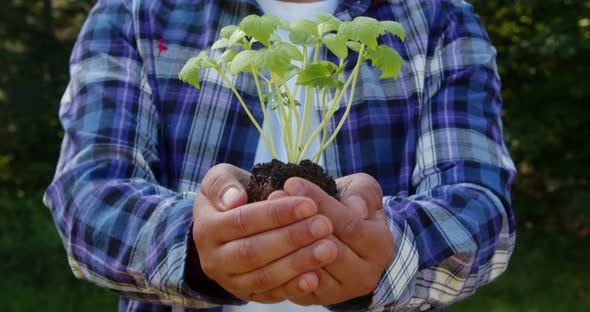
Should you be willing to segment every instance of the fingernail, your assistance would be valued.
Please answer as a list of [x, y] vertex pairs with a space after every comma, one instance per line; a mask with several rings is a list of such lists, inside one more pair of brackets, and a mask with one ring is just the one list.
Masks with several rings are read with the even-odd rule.
[[298, 220], [302, 220], [315, 214], [316, 213], [316, 209], [312, 205], [306, 204], [301, 204], [295, 208], [295, 216], [296, 216]]
[[350, 208], [357, 213], [358, 216], [364, 219], [368, 216], [368, 212], [366, 203], [363, 198], [357, 195], [355, 195], [350, 197], [345, 200], [345, 204]]
[[228, 188], [223, 194], [221, 203], [223, 207], [221, 208], [226, 209], [231, 206], [232, 206], [239, 197], [241, 193], [241, 192], [238, 188], [232, 186], [232, 187]]
[[332, 250], [331, 246], [327, 242], [323, 242], [314, 248], [313, 253], [315, 258], [320, 261], [323, 262], [327, 261], [332, 258], [333, 253]]
[[322, 218], [318, 216], [312, 223], [310, 227], [310, 230], [312, 234], [315, 238], [320, 238], [325, 236], [329, 234], [330, 229], [330, 225]]
[[272, 192], [268, 197], [267, 199], [269, 200], [278, 199], [282, 198], [287, 196], [288, 195], [283, 192], [285, 191], [279, 190]]
[[305, 278], [301, 278], [299, 281], [298, 285], [301, 290], [304, 291], [308, 291], [312, 288], [310, 284]]
[[305, 187], [301, 181], [294, 179], [290, 178], [285, 184], [285, 192], [287, 184], [289, 184], [289, 195], [294, 196], [303, 196], [305, 193]]

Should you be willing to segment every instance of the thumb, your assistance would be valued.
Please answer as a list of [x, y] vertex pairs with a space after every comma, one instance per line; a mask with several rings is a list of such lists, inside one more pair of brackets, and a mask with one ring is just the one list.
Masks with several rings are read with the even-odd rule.
[[367, 219], [373, 217], [376, 211], [382, 209], [382, 202], [383, 192], [378, 182], [372, 176], [362, 173], [358, 173], [336, 179], [336, 183], [339, 190], [340, 202], [354, 211], [360, 218]]
[[235, 166], [223, 163], [215, 166], [210, 169], [204, 177], [199, 191], [218, 209], [224, 211], [246, 204], [248, 199], [245, 187], [250, 177], [250, 173]]

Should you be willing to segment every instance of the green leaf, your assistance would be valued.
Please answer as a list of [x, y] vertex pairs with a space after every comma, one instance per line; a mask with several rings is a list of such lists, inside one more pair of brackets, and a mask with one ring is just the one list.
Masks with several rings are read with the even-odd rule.
[[304, 33], [317, 36], [318, 35], [317, 24], [307, 19], [302, 19], [294, 22], [290, 24], [290, 30], [292, 31]]
[[328, 35], [322, 37], [321, 40], [326, 47], [335, 55], [340, 58], [346, 58], [348, 54], [348, 48], [346, 44], [346, 41], [339, 37], [335, 34], [331, 33], [332, 34], [326, 34]]
[[384, 45], [380, 45], [374, 50], [368, 50], [367, 53], [368, 58], [370, 59], [373, 66], [378, 68], [382, 70], [381, 79], [390, 77], [396, 80], [401, 67], [403, 61], [402, 57], [394, 50], [389, 47]]
[[[282, 42], [282, 40], [280, 36], [275, 33], [273, 33], [270, 35], [269, 42], [273, 43], [271, 42]], [[256, 42], [260, 42], [257, 39], [253, 38], [250, 39], [250, 44], [252, 44]]]
[[179, 79], [192, 85], [196, 88], [200, 90], [199, 77], [199, 70], [204, 68], [211, 67], [217, 64], [209, 57], [205, 51], [201, 51], [201, 52], [198, 56], [190, 58], [185, 64], [181, 70], [178, 75]]
[[397, 22], [391, 21], [382, 21], [380, 22], [384, 29], [393, 34], [397, 36], [403, 42], [405, 39], [405, 30], [401, 24]]
[[238, 29], [232, 33], [229, 39], [229, 41], [233, 44], [238, 43], [241, 39], [245, 37], [246, 35], [244, 31]]
[[244, 47], [242, 43], [238, 42], [246, 35], [242, 30], [236, 29], [230, 36], [229, 38], [221, 38], [214, 43], [211, 47], [211, 49], [216, 49], [227, 48], [235, 46], [239, 46]]
[[282, 19], [280, 19], [280, 24], [278, 25], [278, 29], [279, 28], [287, 30], [290, 28], [290, 23]]
[[258, 58], [257, 63], [258, 67], [262, 69], [267, 70], [280, 76], [283, 77], [287, 71], [291, 62], [291, 59], [284, 49], [276, 48], [271, 49], [263, 49], [259, 50], [260, 54]]
[[244, 18], [240, 23], [239, 28], [245, 32], [249, 36], [254, 38], [263, 44], [269, 47], [270, 43], [269, 39], [271, 35], [279, 26], [283, 24], [279, 18], [273, 15], [267, 14], [262, 16], [254, 15], [250, 15]]
[[296, 32], [291, 31], [289, 34], [289, 39], [292, 43], [303, 46], [315, 46], [317, 42], [317, 37], [308, 34]]
[[314, 15], [318, 21], [319, 22], [326, 22], [335, 21], [335, 23], [341, 23], [341, 20], [330, 14], [324, 13], [315, 13]]
[[306, 86], [316, 87], [321, 89], [324, 88], [333, 88], [338, 86], [337, 80], [333, 77], [335, 72], [338, 68], [338, 66], [331, 62], [327, 61], [322, 61], [315, 64], [311, 64], [304, 68], [299, 74], [296, 84]]
[[361, 45], [360, 43], [352, 41], [348, 41], [345, 43], [347, 47], [354, 51], [358, 53], [360, 51]]
[[278, 98], [275, 93], [275, 96], [273, 98], [272, 97], [268, 103], [269, 107], [272, 111], [276, 110], [280, 105], [280, 101], [279, 103]]
[[384, 28], [378, 20], [369, 17], [359, 16], [350, 22], [343, 22], [338, 29], [338, 35], [346, 40], [351, 40], [363, 43], [370, 49], [374, 49], [378, 46], [377, 38], [384, 33]]
[[222, 55], [218, 57], [217, 63], [220, 64], [232, 61], [238, 53], [236, 50], [232, 49], [228, 49], [224, 51]]
[[316, 23], [309, 20], [304, 19], [293, 22], [290, 26], [289, 38], [292, 43], [305, 46], [312, 46], [316, 44], [318, 39], [318, 29]]
[[267, 70], [275, 74], [284, 79], [291, 68], [291, 60], [303, 61], [303, 56], [299, 49], [289, 42], [281, 42], [271, 46], [273, 47], [259, 50], [261, 54], [258, 59], [257, 64], [261, 69]]
[[263, 102], [267, 103], [268, 107], [272, 110], [274, 111], [275, 110], [279, 107], [280, 104], [278, 100], [277, 93], [275, 92], [270, 92], [263, 95], [262, 100]]
[[270, 40], [272, 42], [282, 42], [282, 40], [280, 36], [275, 33], [273, 33], [272, 35], [271, 33]]
[[[280, 102], [279, 102], [277, 94], [275, 92], [271, 92], [273, 93], [268, 94], [263, 97], [263, 99], [266, 99], [265, 102], [268, 102], [269, 108], [274, 111], [275, 110], [280, 106]], [[289, 100], [288, 93], [284, 92], [280, 94], [285, 104], [290, 103]], [[301, 102], [298, 101], [294, 99], [294, 102], [295, 106], [302, 106]]]
[[261, 100], [266, 103], [267, 102], [268, 102], [273, 99], [272, 98], [276, 97], [276, 92], [270, 92], [263, 94]]
[[225, 38], [221, 38], [215, 42], [211, 47], [211, 49], [215, 50], [216, 49], [226, 48], [230, 46], [231, 46], [230, 41], [230, 40]]
[[290, 64], [287, 71], [285, 74], [284, 78], [283, 78], [285, 83], [286, 82], [290, 80], [292, 78], [297, 75], [301, 72], [301, 68], [297, 67], [299, 66], [294, 65]]
[[235, 31], [239, 29], [238, 26], [234, 25], [230, 25], [223, 27], [220, 31], [220, 38], [222, 38], [229, 39], [230, 37]]
[[333, 71], [337, 70], [338, 66], [332, 62], [324, 60], [320, 60], [317, 64], [323, 66], [331, 71]]
[[335, 17], [329, 14], [321, 13], [316, 13], [315, 16], [319, 22], [318, 26], [318, 30], [320, 35], [325, 33], [327, 32], [336, 31], [342, 22], [342, 21]]
[[286, 54], [292, 59], [299, 61], [303, 61], [303, 56], [301, 52], [297, 47], [292, 44], [288, 42], [281, 42], [274, 45], [273, 44], [273, 49], [277, 49]]
[[241, 72], [250, 70], [249, 66], [254, 63], [257, 62], [261, 54], [259, 50], [245, 50], [238, 53], [233, 59], [230, 65], [229, 64], [230, 70], [230, 74], [235, 75]]

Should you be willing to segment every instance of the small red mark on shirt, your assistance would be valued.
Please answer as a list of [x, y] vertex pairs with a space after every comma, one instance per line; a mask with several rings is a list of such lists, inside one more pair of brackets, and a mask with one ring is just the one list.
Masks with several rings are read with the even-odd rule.
[[164, 44], [163, 39], [164, 38], [160, 38], [157, 47], [159, 51], [158, 55], [157, 57], [159, 58], [162, 52], [168, 50], [168, 47]]

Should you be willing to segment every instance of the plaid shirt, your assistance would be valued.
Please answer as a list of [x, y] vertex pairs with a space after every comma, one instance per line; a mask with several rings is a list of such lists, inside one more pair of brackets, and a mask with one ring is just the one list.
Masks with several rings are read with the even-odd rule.
[[[44, 200], [54, 217], [74, 274], [123, 295], [120, 310], [179, 311], [194, 308], [220, 309], [218, 305], [244, 303], [231, 295], [206, 290], [217, 287], [204, 279], [198, 287], [190, 287], [184, 276], [195, 191], [209, 168], [219, 163], [230, 163], [248, 170], [253, 164], [259, 135], [222, 79], [212, 69], [202, 74], [200, 91], [178, 80], [177, 75], [186, 60], [211, 46], [223, 25], [237, 24], [242, 17], [260, 10], [254, 0], [99, 0], [83, 26], [71, 58], [71, 80], [62, 101], [59, 113], [65, 133], [56, 174]], [[370, 309], [388, 311], [439, 308], [462, 299], [504, 272], [515, 242], [515, 226], [509, 193], [515, 171], [502, 137], [500, 82], [495, 65], [495, 50], [472, 7], [461, 0], [372, 0], [344, 0], [335, 14], [344, 21], [359, 15], [402, 22], [408, 34], [404, 43], [389, 34], [379, 40], [399, 51], [405, 61], [398, 79], [379, 80], [380, 72], [363, 64], [350, 115], [337, 139], [324, 153], [328, 174], [337, 177], [364, 171], [377, 179], [384, 190], [383, 204], [394, 236], [396, 257], [384, 273], [373, 294]], [[247, 75], [234, 80], [258, 121], [262, 119], [253, 81]], [[322, 49], [321, 56], [330, 60], [334, 56]], [[339, 108], [334, 117], [339, 120], [344, 110]]]

